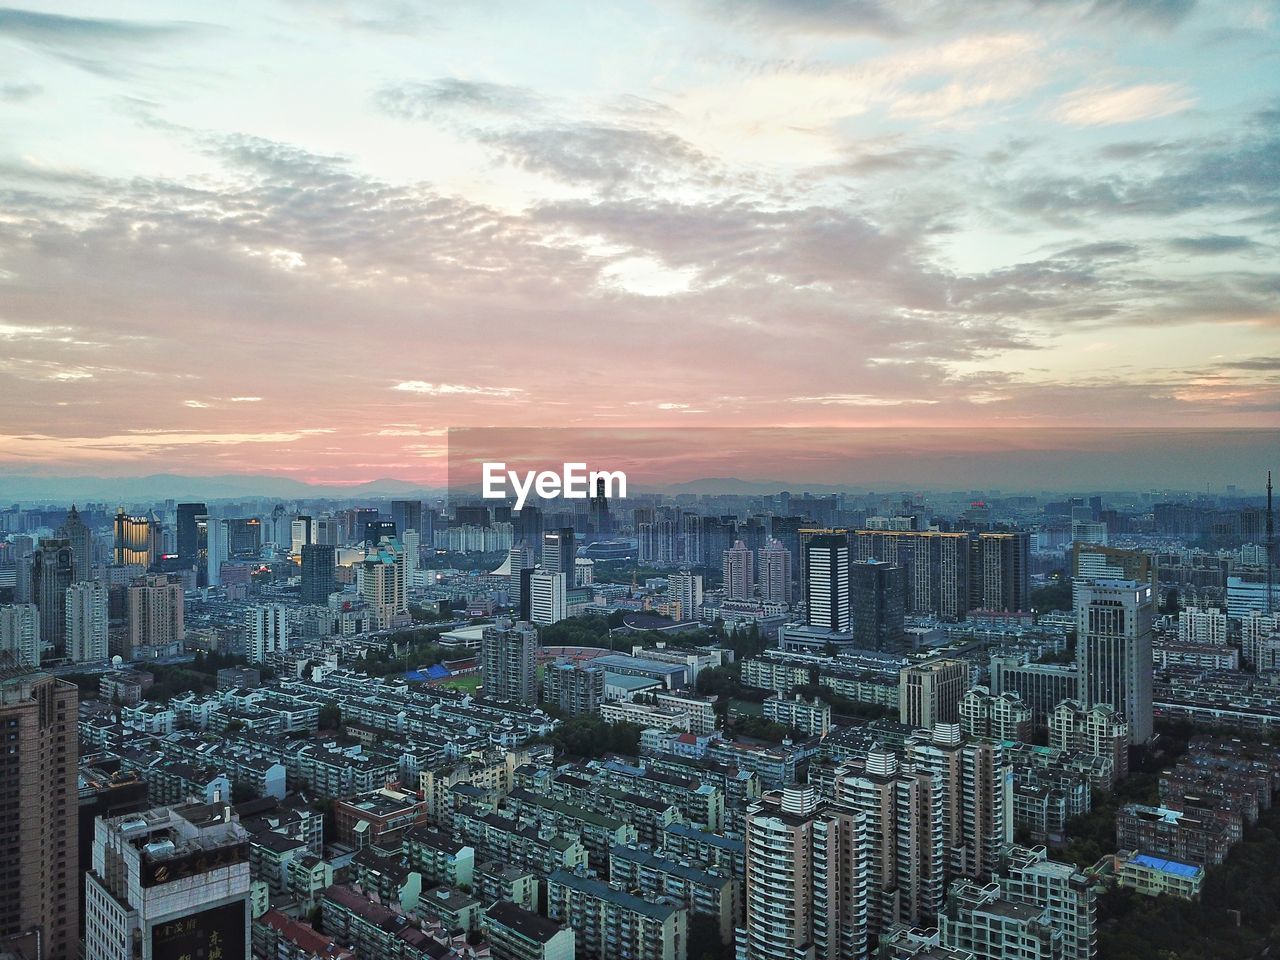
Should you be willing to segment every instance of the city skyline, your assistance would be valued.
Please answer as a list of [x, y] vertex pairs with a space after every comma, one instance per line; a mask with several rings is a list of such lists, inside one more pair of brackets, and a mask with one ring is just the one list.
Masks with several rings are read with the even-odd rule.
[[[439, 484], [445, 429], [460, 426], [976, 428], [1275, 428], [1280, 402], [1274, 230], [1280, 103], [1275, 5], [1115, 0], [971, 4], [784, 2], [435, 6], [284, 1], [250, 8], [79, 2], [0, 8], [0, 115], [11, 134], [0, 148], [0, 475], [258, 474], [340, 485], [384, 478]], [[1181, 450], [1203, 469], [1221, 464], [1209, 443]], [[1221, 483], [1248, 483], [1254, 464]]]

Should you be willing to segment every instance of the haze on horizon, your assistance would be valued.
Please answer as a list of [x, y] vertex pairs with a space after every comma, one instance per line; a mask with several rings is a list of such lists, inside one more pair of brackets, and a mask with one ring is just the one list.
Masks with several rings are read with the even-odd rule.
[[[293, 0], [216, 4], [71, 1], [0, 9], [0, 453], [0, 475], [264, 474], [337, 484], [383, 478], [440, 483], [449, 426], [1056, 428], [1223, 428], [1280, 426], [1280, 5], [1174, 0], [904, 0], [706, 0], [579, 4], [487, 2], [467, 5]], [[1216, 447], [1197, 441], [1184, 455], [1212, 465]]]

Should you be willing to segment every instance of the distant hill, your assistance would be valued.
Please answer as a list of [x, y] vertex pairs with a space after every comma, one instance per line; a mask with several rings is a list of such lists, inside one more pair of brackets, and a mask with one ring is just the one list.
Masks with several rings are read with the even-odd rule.
[[128, 502], [158, 500], [169, 498], [209, 501], [257, 497], [291, 499], [306, 498], [419, 495], [427, 499], [440, 495], [442, 491], [402, 480], [385, 478], [354, 485], [312, 484], [285, 477], [244, 475], [188, 476], [169, 474], [155, 474], [139, 477], [50, 477], [0, 476], [0, 505], [16, 502], [35, 503], [61, 503], [75, 501], [98, 500]]

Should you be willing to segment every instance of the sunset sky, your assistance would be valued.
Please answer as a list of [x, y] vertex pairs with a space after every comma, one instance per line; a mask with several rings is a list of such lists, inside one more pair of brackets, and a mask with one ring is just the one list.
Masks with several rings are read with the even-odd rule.
[[325, 482], [441, 479], [446, 428], [464, 426], [1280, 427], [1280, 2], [1171, 0], [656, 0], [652, 2], [148, 2], [66, 2], [0, 9], [0, 474], [264, 473]]

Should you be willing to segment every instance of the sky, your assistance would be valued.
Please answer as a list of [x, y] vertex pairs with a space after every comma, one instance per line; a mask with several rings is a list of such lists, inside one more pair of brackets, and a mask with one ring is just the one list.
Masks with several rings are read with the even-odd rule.
[[646, 3], [269, 0], [209, 3], [67, 2], [0, 9], [0, 475], [270, 474], [330, 484], [383, 478], [441, 482], [448, 427], [742, 427], [1052, 429], [1280, 427], [1280, 4], [1271, 0], [656, 0]]

